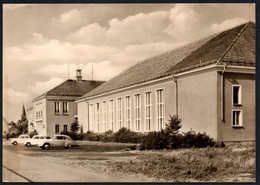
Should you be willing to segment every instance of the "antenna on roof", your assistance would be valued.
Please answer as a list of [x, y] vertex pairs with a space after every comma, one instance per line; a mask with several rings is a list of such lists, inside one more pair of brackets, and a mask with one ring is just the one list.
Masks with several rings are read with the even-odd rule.
[[69, 63], [68, 65], [68, 80], [69, 78]]
[[93, 79], [93, 62], [92, 64], [92, 81]]
[[78, 57], [78, 70], [79, 68], [79, 55]]

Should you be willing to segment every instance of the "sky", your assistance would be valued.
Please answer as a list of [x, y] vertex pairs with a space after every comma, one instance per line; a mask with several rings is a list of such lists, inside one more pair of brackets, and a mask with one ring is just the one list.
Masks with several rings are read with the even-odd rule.
[[3, 115], [9, 122], [20, 120], [23, 103], [27, 110], [32, 104], [33, 99], [68, 79], [75, 79], [77, 67], [82, 69], [83, 80], [91, 80], [93, 67], [93, 79], [107, 81], [129, 67], [143, 60], [170, 50], [185, 44], [222, 31], [249, 21], [255, 22], [255, 4], [249, 4], [37, 4], [3, 4]]

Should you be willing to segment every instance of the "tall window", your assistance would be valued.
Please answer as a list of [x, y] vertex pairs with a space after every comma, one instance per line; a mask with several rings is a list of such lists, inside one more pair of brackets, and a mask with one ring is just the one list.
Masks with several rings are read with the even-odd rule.
[[111, 100], [109, 102], [109, 119], [110, 129], [113, 131], [115, 129], [114, 126], [114, 102], [115, 101]]
[[55, 132], [56, 134], [60, 132], [59, 129], [59, 125], [55, 125]]
[[156, 92], [156, 99], [157, 107], [156, 105], [157, 111], [157, 120], [158, 130], [160, 130], [164, 128], [165, 127], [164, 122], [164, 90], [162, 89], [158, 90]]
[[242, 126], [242, 110], [232, 110], [232, 126]]
[[55, 108], [55, 113], [60, 113], [60, 102], [56, 102], [54, 103], [55, 105], [54, 110]]
[[68, 125], [63, 125], [64, 128], [63, 129], [66, 133], [68, 130]]
[[94, 107], [92, 103], [89, 108], [90, 109], [89, 112], [89, 130], [92, 131], [94, 130]]
[[146, 131], [150, 131], [151, 129], [151, 92], [146, 92], [145, 95], [145, 113], [146, 127]]
[[105, 100], [102, 104], [102, 111], [103, 109], [102, 113], [103, 123], [104, 129], [106, 132], [107, 128], [107, 103]]
[[241, 104], [241, 98], [242, 100], [241, 93], [242, 95], [241, 90], [241, 85], [233, 85], [233, 105], [237, 105]]
[[68, 102], [63, 102], [63, 113], [68, 114]]
[[118, 129], [122, 128], [122, 100], [123, 99], [119, 98], [117, 100], [117, 119]]
[[95, 119], [98, 133], [100, 130], [100, 104], [98, 103], [96, 103], [96, 112], [95, 110], [96, 115], [96, 119]]
[[126, 128], [130, 129], [131, 121], [131, 98], [132, 97], [129, 96], [125, 97], [125, 124]]
[[136, 94], [135, 97], [135, 117], [136, 131], [141, 131], [140, 118], [141, 117], [140, 114], [141, 114], [140, 109], [140, 94]]

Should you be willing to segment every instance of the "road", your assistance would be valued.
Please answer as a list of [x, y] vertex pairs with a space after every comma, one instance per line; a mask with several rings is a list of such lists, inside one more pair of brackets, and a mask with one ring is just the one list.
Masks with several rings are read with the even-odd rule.
[[82, 167], [74, 168], [70, 166], [65, 165], [55, 162], [56, 158], [54, 157], [28, 156], [29, 155], [18, 154], [8, 150], [3, 145], [3, 165], [2, 169], [3, 173], [3, 182], [142, 182], [142, 179], [140, 179], [129, 177], [124, 177], [117, 175], [113, 175], [107, 174], [97, 171], [93, 169], [87, 169]]

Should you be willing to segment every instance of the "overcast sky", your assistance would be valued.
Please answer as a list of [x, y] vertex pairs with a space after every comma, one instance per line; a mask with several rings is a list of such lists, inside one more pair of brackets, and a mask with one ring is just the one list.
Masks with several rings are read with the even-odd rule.
[[3, 116], [9, 121], [16, 121], [20, 118], [23, 102], [27, 110], [32, 105], [31, 100], [68, 79], [68, 63], [69, 65], [69, 78], [74, 79], [79, 60], [79, 66], [82, 70], [83, 79], [91, 79], [91, 66], [94, 66], [94, 80], [108, 80], [124, 70], [142, 60], [175, 48], [176, 47], [249, 21], [255, 22], [255, 4], [144, 4], [121, 5], [117, 4], [59, 4], [53, 5], [43, 4], [39, 5], [3, 4], [3, 94], [4, 106]]

